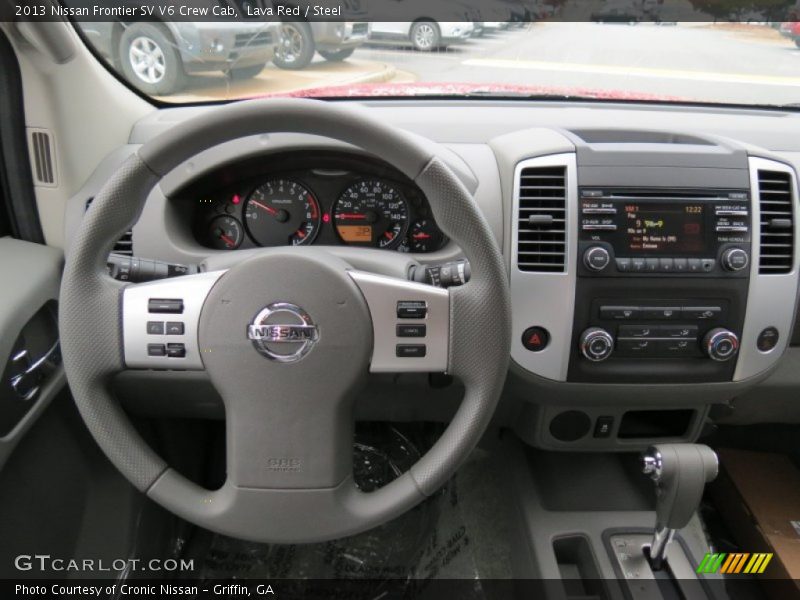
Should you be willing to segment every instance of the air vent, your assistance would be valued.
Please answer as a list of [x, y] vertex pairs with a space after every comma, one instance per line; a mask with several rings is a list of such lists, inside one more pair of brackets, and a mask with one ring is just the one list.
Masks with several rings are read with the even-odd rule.
[[792, 271], [794, 250], [793, 237], [794, 232], [792, 179], [789, 173], [778, 171], [758, 170], [758, 187], [760, 211], [760, 249], [759, 274], [775, 274], [786, 273]]
[[[132, 230], [127, 230], [119, 239], [115, 244], [112, 250], [113, 253], [129, 256], [133, 256]], [[90, 198], [86, 201], [85, 210], [88, 210], [94, 198]]]
[[30, 152], [32, 157], [33, 169], [36, 184], [50, 186], [56, 186], [56, 173], [54, 165], [54, 150], [52, 136], [45, 130], [30, 130]]
[[518, 239], [517, 265], [519, 270], [531, 272], [563, 272], [565, 267], [566, 243], [566, 166], [531, 167], [522, 169], [519, 185]]

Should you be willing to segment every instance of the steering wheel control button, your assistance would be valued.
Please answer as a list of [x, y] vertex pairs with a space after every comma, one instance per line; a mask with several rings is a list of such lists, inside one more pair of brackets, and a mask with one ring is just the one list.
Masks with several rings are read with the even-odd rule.
[[179, 314], [183, 313], [184, 307], [183, 299], [154, 299], [152, 298], [148, 300], [148, 312], [151, 313]]
[[167, 346], [167, 356], [171, 358], [184, 358], [186, 355], [186, 349], [184, 344], [180, 343], [168, 343]]
[[148, 344], [147, 348], [148, 356], [155, 357], [163, 357], [167, 355], [167, 351], [164, 344]]
[[599, 416], [596, 421], [593, 436], [595, 438], [606, 438], [610, 437], [614, 421], [614, 417], [610, 416]]
[[600, 317], [603, 319], [624, 320], [640, 318], [641, 316], [641, 311], [639, 307], [629, 306], [600, 306]]
[[769, 352], [775, 348], [779, 340], [779, 331], [774, 327], [768, 327], [761, 331], [757, 339], [756, 344], [759, 351], [765, 353]]
[[425, 357], [427, 352], [426, 344], [398, 344], [396, 347], [396, 356], [399, 358], [418, 358]]
[[160, 321], [147, 321], [147, 334], [152, 335], [163, 335], [165, 330], [164, 322]]
[[550, 337], [549, 332], [541, 326], [534, 326], [526, 329], [522, 335], [522, 345], [528, 350], [532, 352], [539, 352], [545, 349], [549, 343]]
[[401, 319], [424, 319], [427, 315], [427, 303], [424, 301], [397, 301], [397, 317]]
[[708, 306], [700, 307], [694, 306], [696, 307], [681, 307], [681, 317], [685, 319], [696, 320], [714, 320], [718, 318], [723, 310], [718, 306]]
[[583, 258], [585, 266], [590, 270], [597, 272], [603, 271], [609, 264], [611, 260], [610, 254], [606, 248], [599, 246], [595, 246], [586, 251]]
[[166, 335], [183, 335], [185, 330], [184, 323], [182, 322], [166, 322]]
[[396, 337], [426, 337], [426, 324], [398, 324], [396, 327]]
[[723, 328], [715, 328], [708, 332], [703, 341], [703, 347], [707, 355], [712, 359], [720, 362], [729, 360], [737, 354], [739, 345], [738, 337], [732, 332]]
[[743, 270], [749, 265], [749, 258], [747, 252], [740, 248], [730, 248], [723, 253], [722, 258], [722, 264], [725, 269], [729, 271], [735, 272]]
[[588, 328], [581, 336], [579, 347], [584, 357], [593, 362], [599, 362], [608, 358], [613, 351], [614, 343], [613, 337], [606, 331], [600, 328]]

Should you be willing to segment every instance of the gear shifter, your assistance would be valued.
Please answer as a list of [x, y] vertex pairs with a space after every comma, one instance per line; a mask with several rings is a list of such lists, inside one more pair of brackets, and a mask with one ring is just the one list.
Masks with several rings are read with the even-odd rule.
[[656, 527], [650, 550], [650, 562], [653, 570], [660, 570], [663, 566], [669, 544], [678, 530], [686, 526], [697, 509], [706, 483], [714, 480], [718, 472], [718, 461], [716, 453], [708, 446], [696, 444], [663, 444], [653, 446], [643, 455], [643, 472], [650, 475], [656, 484]]

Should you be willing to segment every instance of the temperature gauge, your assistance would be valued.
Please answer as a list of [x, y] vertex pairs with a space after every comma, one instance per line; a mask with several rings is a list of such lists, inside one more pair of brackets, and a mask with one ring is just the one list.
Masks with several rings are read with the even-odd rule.
[[408, 236], [408, 244], [411, 252], [420, 253], [431, 252], [437, 250], [441, 247], [444, 237], [442, 233], [431, 219], [422, 219], [414, 222], [410, 229]]
[[207, 234], [207, 239], [211, 247], [216, 249], [231, 250], [237, 248], [241, 244], [243, 237], [243, 230], [241, 222], [232, 216], [218, 216], [210, 222]]

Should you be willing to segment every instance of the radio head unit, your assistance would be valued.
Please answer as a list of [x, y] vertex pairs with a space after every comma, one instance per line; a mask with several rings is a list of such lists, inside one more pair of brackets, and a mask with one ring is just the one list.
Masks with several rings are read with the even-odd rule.
[[581, 188], [580, 193], [579, 220], [579, 252], [582, 259], [579, 274], [584, 275], [619, 276], [658, 274], [727, 277], [745, 277], [750, 255], [750, 211], [749, 192], [745, 190], [684, 190], [678, 191]]

